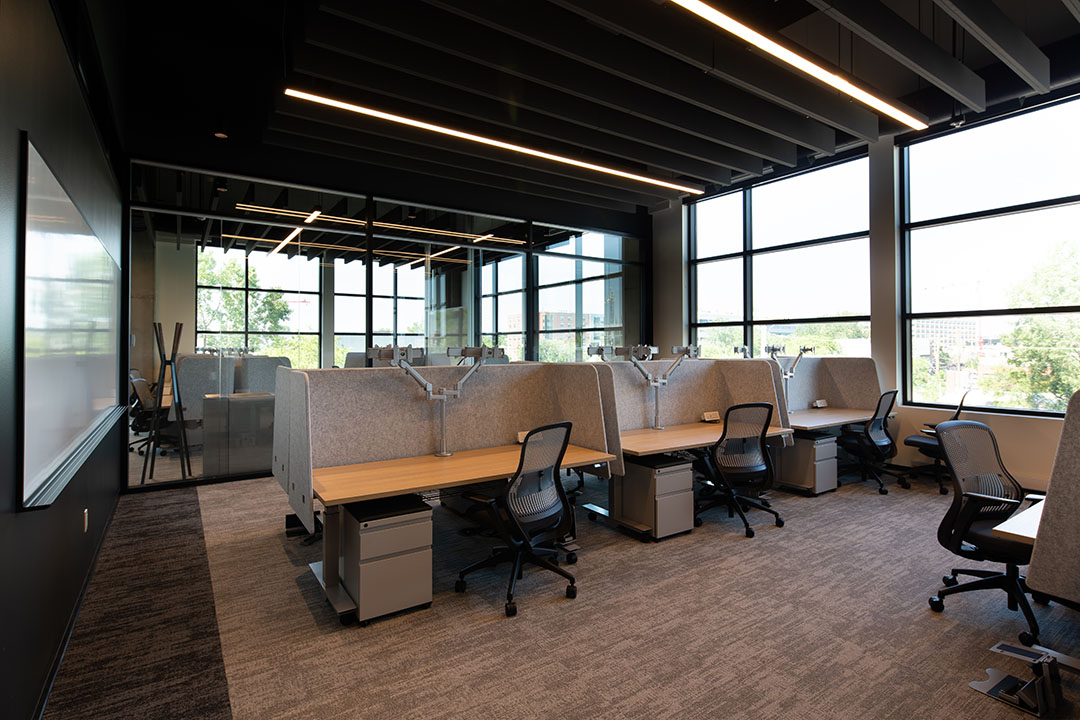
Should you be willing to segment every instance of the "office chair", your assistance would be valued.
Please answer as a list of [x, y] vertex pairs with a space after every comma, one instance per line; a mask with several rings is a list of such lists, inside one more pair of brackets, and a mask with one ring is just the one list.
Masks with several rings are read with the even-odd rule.
[[774, 515], [776, 526], [783, 527], [784, 521], [767, 500], [757, 497], [773, 486], [774, 471], [770, 457], [765, 445], [767, 431], [771, 421], [773, 406], [769, 403], [747, 403], [729, 407], [725, 414], [723, 434], [704, 457], [694, 463], [696, 469], [705, 476], [705, 490], [695, 498], [694, 526], [702, 526], [701, 512], [726, 503], [729, 518], [736, 511], [744, 524], [746, 537], [754, 537], [755, 533], [744, 512], [752, 507]]
[[[1030, 563], [1032, 548], [1027, 544], [995, 536], [991, 530], [1019, 509], [1025, 492], [1003, 465], [995, 436], [987, 425], [978, 422], [954, 420], [941, 423], [936, 428], [946, 464], [952, 476], [953, 500], [938, 529], [938, 542], [957, 556], [975, 560], [1006, 564], [1005, 573], [992, 570], [955, 568], [941, 580], [944, 585], [928, 602], [934, 612], [943, 612], [943, 598], [952, 594], [992, 588], [1004, 590], [1008, 595], [1008, 607], [1012, 610], [1021, 609], [1030, 629], [1020, 634], [1020, 641], [1029, 646], [1038, 640], [1038, 626], [1025, 593], [1030, 592], [1017, 567]], [[977, 578], [959, 585], [957, 575], [967, 575]]]
[[[154, 415], [158, 416], [159, 425], [165, 422], [167, 409], [157, 410], [155, 398], [151, 391], [147, 380], [141, 377], [129, 377], [130, 388], [135, 400], [129, 411], [131, 419], [130, 428], [137, 435], [141, 433], [149, 433], [153, 426]], [[137, 450], [139, 455], [144, 455], [151, 438], [149, 434], [145, 437], [137, 439], [128, 443], [129, 453]]]
[[[936, 434], [920, 433], [906, 437], [903, 445], [914, 448], [925, 457], [933, 459], [932, 471], [939, 487], [939, 493], [943, 495], [948, 493], [945, 483], [946, 477], [942, 463], [944, 459]], [[965, 392], [952, 416], [948, 420], [957, 420], [963, 409], [968, 392]], [[925, 423], [925, 427], [935, 431], [936, 423]], [[913, 468], [908, 474], [920, 472], [923, 468]]]
[[[878, 482], [878, 492], [883, 495], [888, 493], [881, 476], [883, 474], [897, 474], [886, 470], [884, 466], [887, 460], [897, 454], [896, 446], [887, 429], [887, 418], [893, 407], [898, 390], [890, 390], [881, 395], [872, 418], [866, 423], [845, 427], [836, 442], [857, 460], [862, 481], [866, 481], [871, 476]], [[909, 488], [910, 484], [901, 476], [897, 476], [897, 482], [902, 487]]]
[[[539, 427], [530, 431], [523, 441], [518, 469], [494, 497], [467, 495], [467, 499], [487, 506], [490, 520], [506, 545], [494, 548], [490, 556], [463, 569], [455, 585], [455, 592], [464, 592], [466, 588], [465, 576], [474, 571], [508, 561], [513, 563], [506, 597], [505, 613], [509, 618], [517, 614], [514, 594], [517, 580], [521, 577], [523, 564], [529, 562], [562, 576], [570, 582], [565, 591], [566, 598], [576, 598], [577, 592], [574, 576], [557, 565], [559, 552], [554, 546], [571, 528], [572, 511], [559, 478], [560, 465], [567, 447], [572, 426], [569, 421]], [[567, 560], [572, 563], [577, 559], [568, 555]]]

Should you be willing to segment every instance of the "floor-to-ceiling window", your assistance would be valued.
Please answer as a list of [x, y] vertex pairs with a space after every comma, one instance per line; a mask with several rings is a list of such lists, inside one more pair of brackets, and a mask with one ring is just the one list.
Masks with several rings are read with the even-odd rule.
[[536, 253], [537, 271], [537, 306], [538, 360], [549, 362], [588, 360], [587, 349], [590, 345], [614, 345], [637, 344], [641, 342], [641, 295], [640, 249], [637, 240], [599, 232], [577, 231], [537, 225], [537, 246], [543, 250]]
[[756, 356], [766, 355], [765, 347], [782, 346], [789, 355], [811, 346], [817, 354], [869, 356], [870, 352], [869, 227], [868, 159], [860, 158], [754, 185], [691, 205], [691, 325], [693, 338], [707, 357], [731, 356], [738, 346], [748, 345]]
[[257, 249], [246, 255], [245, 250], [205, 247], [197, 253], [196, 325], [196, 347], [225, 349], [234, 352], [288, 357], [294, 367], [319, 367], [319, 312], [320, 290], [318, 261], [302, 255], [272, 254]]
[[502, 347], [511, 360], [519, 361], [525, 359], [525, 255], [505, 253], [489, 250], [481, 252], [481, 322], [482, 342], [487, 345]]
[[1032, 412], [1063, 412], [1071, 394], [1080, 387], [1080, 175], [1080, 145], [1072, 140], [1080, 123], [1080, 101], [1072, 101], [955, 131], [909, 145], [905, 150], [906, 216], [906, 283], [904, 319], [906, 402], [921, 404], [955, 405], [966, 391], [968, 405]]

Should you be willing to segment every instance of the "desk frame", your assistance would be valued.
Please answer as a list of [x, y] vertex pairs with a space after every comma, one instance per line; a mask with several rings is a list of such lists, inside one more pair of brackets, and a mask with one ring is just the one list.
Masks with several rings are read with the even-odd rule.
[[[317, 469], [312, 471], [314, 494], [323, 504], [323, 560], [309, 565], [338, 615], [343, 616], [356, 611], [357, 606], [341, 582], [343, 504], [391, 496], [431, 491], [512, 477], [519, 466], [521, 445], [509, 445], [477, 450], [461, 451], [449, 457], [424, 456]], [[569, 444], [560, 467], [565, 469], [606, 463], [614, 459], [613, 455]], [[376, 484], [377, 479], [390, 479]]]

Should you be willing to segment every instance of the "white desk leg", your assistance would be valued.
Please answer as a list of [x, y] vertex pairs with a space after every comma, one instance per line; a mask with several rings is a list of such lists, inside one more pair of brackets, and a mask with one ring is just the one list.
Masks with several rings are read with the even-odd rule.
[[310, 564], [311, 569], [323, 587], [329, 601], [340, 616], [355, 611], [357, 606], [341, 583], [339, 570], [341, 559], [342, 509], [338, 504], [325, 507], [323, 515], [323, 561]]

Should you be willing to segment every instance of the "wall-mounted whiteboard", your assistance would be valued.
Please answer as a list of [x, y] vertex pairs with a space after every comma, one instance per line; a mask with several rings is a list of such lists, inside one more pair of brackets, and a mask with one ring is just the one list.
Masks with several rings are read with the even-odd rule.
[[28, 142], [25, 207], [25, 240], [23, 248], [23, 323], [23, 505], [29, 506], [49, 504], [78, 469], [118, 413], [118, 353], [120, 269], [33, 145]]

